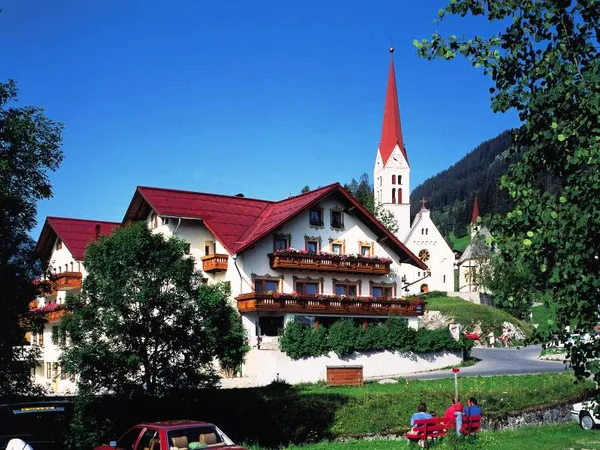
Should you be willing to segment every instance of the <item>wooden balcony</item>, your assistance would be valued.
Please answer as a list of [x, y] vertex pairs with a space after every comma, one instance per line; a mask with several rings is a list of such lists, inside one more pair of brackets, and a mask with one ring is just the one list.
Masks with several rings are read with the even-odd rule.
[[323, 255], [296, 253], [288, 254], [274, 254], [272, 253], [268, 255], [270, 259], [270, 265], [272, 269], [307, 270], [331, 272], [356, 273], [378, 275], [386, 275], [390, 273], [390, 269], [391, 261], [382, 261], [377, 259], [361, 258], [346, 258], [335, 255]]
[[63, 272], [55, 275], [56, 278], [54, 282], [54, 290], [65, 290], [80, 289], [82, 285], [82, 272]]
[[211, 254], [201, 258], [204, 272], [209, 272], [226, 271], [228, 267], [228, 254]]
[[248, 293], [240, 295], [236, 298], [240, 312], [273, 312], [311, 314], [351, 315], [383, 316], [397, 315], [408, 316], [418, 316], [423, 315], [426, 303], [394, 298], [388, 299], [374, 299], [370, 297], [347, 297], [331, 295], [297, 295], [278, 293]]

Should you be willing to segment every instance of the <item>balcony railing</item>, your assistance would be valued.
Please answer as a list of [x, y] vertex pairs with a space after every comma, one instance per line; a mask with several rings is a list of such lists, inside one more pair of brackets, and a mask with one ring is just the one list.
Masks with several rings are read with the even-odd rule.
[[63, 272], [56, 275], [55, 285], [55, 290], [69, 290], [81, 288], [82, 284], [82, 272]]
[[319, 271], [369, 274], [378, 275], [386, 275], [390, 273], [391, 260], [363, 257], [350, 257], [343, 255], [324, 255], [300, 253], [272, 253], [268, 255], [270, 259], [270, 265], [272, 269], [310, 270]]
[[41, 315], [49, 322], [53, 322], [59, 320], [66, 314], [71, 312], [67, 309], [65, 304], [51, 303], [43, 306], [31, 307], [30, 310], [31, 314]]
[[208, 272], [226, 271], [228, 267], [228, 254], [211, 254], [201, 258], [203, 267], [203, 271]]
[[248, 312], [277, 312], [311, 314], [358, 315], [389, 316], [389, 315], [418, 316], [423, 315], [426, 303], [420, 300], [414, 301], [394, 298], [384, 299], [369, 297], [357, 297], [329, 295], [301, 295], [277, 293], [256, 293], [241, 294], [236, 298], [239, 310], [243, 313]]

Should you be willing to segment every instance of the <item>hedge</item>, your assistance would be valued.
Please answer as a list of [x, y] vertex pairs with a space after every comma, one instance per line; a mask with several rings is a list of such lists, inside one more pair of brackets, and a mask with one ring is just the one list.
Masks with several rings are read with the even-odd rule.
[[358, 352], [392, 351], [422, 353], [427, 353], [445, 351], [469, 351], [474, 343], [467, 339], [454, 340], [448, 328], [442, 328], [431, 330], [423, 329], [415, 330], [409, 327], [406, 320], [402, 318], [390, 317], [383, 323], [369, 324], [365, 329], [350, 319], [342, 319], [335, 322], [328, 329], [322, 326], [315, 328], [296, 320], [289, 322], [284, 329], [280, 341], [280, 349], [293, 359], [322, 356], [332, 351], [341, 356], [346, 356]]

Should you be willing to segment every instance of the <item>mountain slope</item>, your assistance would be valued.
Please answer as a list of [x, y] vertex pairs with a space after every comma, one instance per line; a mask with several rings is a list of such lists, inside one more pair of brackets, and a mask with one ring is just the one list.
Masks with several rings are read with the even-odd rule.
[[448, 238], [452, 231], [456, 237], [464, 236], [467, 232], [467, 227], [470, 223], [474, 196], [478, 196], [480, 215], [486, 215], [490, 213], [507, 211], [510, 206], [509, 198], [505, 192], [500, 192], [498, 186], [500, 177], [505, 173], [508, 165], [505, 155], [511, 141], [510, 131], [505, 131], [494, 138], [482, 143], [455, 164], [447, 169], [428, 179], [411, 192], [412, 203], [411, 210], [412, 218], [418, 211], [421, 205], [416, 199], [427, 198], [427, 206], [432, 212], [432, 218], [444, 236]]

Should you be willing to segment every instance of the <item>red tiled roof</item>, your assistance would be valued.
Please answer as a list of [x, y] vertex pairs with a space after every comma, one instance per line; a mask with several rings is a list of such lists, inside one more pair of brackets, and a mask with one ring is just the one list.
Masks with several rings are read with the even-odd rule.
[[202, 220], [205, 225], [231, 254], [241, 253], [259, 240], [311, 206], [317, 203], [327, 196], [335, 192], [341, 195], [347, 203], [359, 212], [363, 219], [378, 236], [386, 238], [386, 242], [403, 260], [422, 268], [427, 267], [347, 192], [337, 183], [276, 202], [241, 197], [148, 187], [138, 187], [122, 222], [144, 220], [152, 210], [160, 216], [177, 217]]
[[110, 235], [115, 230], [121, 223], [90, 220], [55, 217], [47, 217], [35, 250], [45, 258], [50, 256], [54, 242], [57, 236], [61, 240], [76, 260], [83, 260], [85, 251], [88, 244], [96, 239], [96, 234], [97, 226], [99, 226], [99, 235]]
[[390, 157], [396, 145], [398, 145], [408, 164], [408, 160], [404, 145], [400, 117], [397, 91], [393, 58], [390, 60], [390, 66], [384, 112], [382, 134], [379, 148], [384, 166]]

